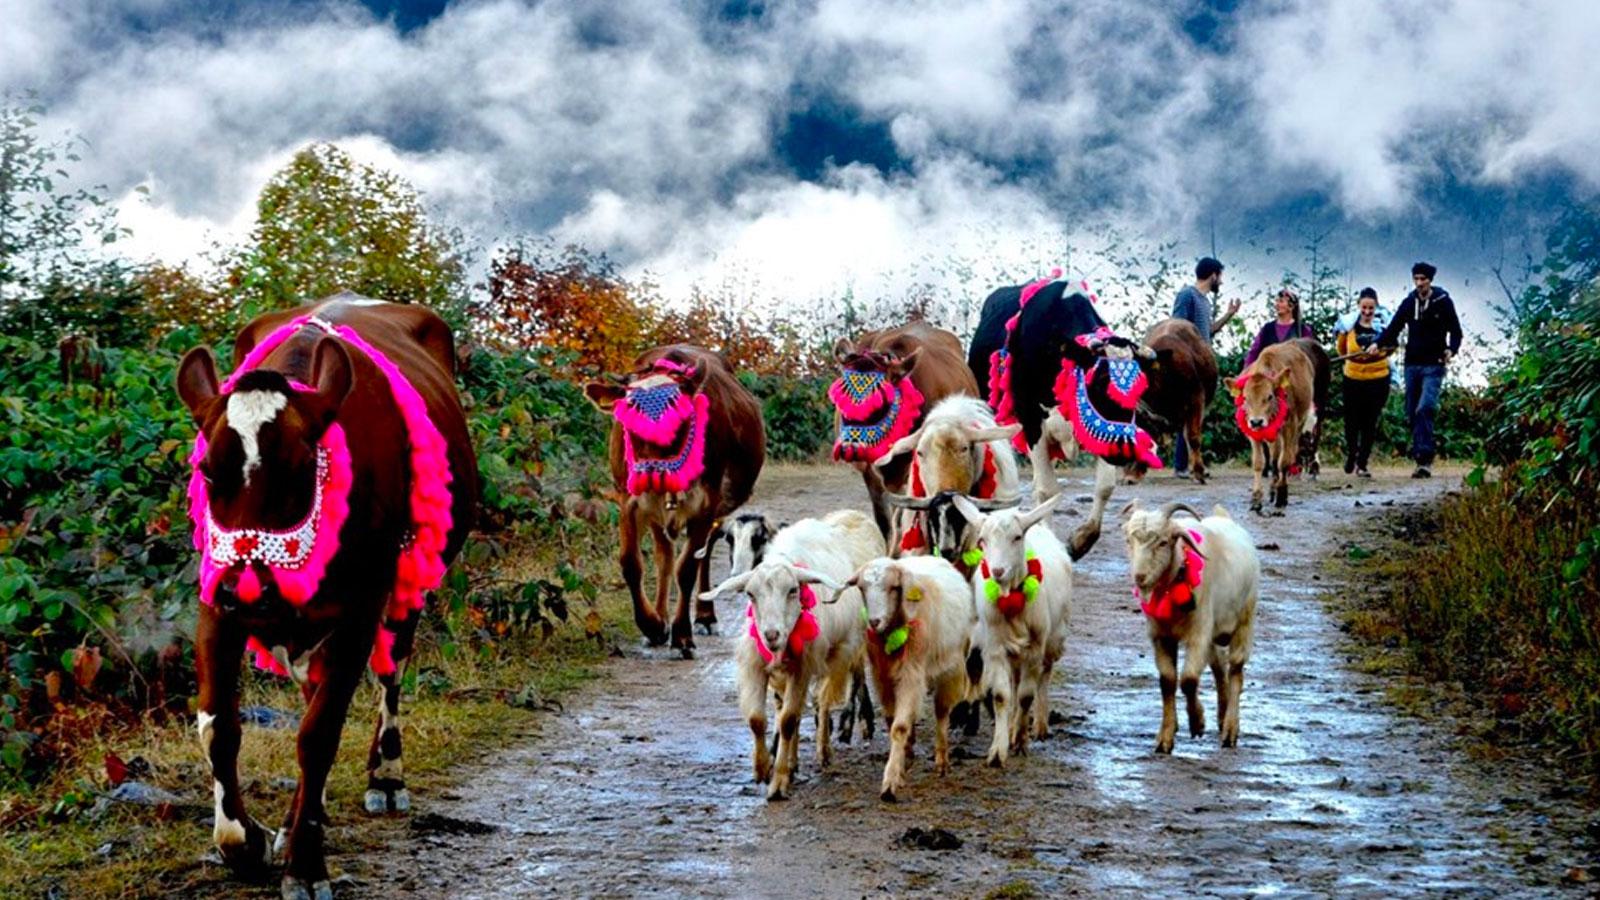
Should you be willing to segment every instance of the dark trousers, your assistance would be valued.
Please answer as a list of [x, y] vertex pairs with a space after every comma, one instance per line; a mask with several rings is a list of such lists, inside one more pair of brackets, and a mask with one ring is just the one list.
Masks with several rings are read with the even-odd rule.
[[1436, 452], [1434, 426], [1446, 367], [1441, 364], [1409, 364], [1404, 369], [1406, 387], [1405, 410], [1412, 432], [1411, 456], [1421, 466], [1431, 465]]
[[1390, 377], [1386, 376], [1372, 379], [1344, 378], [1345, 440], [1346, 459], [1359, 469], [1367, 469], [1383, 411], [1390, 392]]

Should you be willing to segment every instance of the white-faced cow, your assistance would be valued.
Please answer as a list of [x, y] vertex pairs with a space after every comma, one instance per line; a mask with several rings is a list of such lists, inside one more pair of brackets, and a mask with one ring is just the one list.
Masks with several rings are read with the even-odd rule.
[[[238, 368], [220, 383], [210, 350], [192, 349], [179, 368], [177, 389], [199, 427], [189, 491], [200, 559], [201, 597], [196, 643], [199, 692], [197, 722], [214, 781], [216, 843], [229, 867], [248, 874], [269, 867], [276, 850], [287, 850], [281, 894], [289, 899], [332, 896], [324, 852], [324, 791], [352, 696], [369, 664], [381, 681], [378, 726], [368, 755], [368, 812], [404, 812], [409, 806], [400, 761], [398, 665], [409, 655], [422, 601], [459, 549], [471, 523], [477, 496], [477, 471], [453, 377], [453, 338], [447, 325], [429, 310], [342, 294], [318, 304], [261, 316], [245, 327], [234, 343]], [[247, 646], [260, 666], [296, 678], [309, 704], [298, 735], [299, 785], [278, 841], [245, 811], [237, 764], [241, 738], [238, 681]]]
[[953, 334], [918, 320], [905, 325], [867, 333], [854, 342], [840, 340], [834, 354], [842, 369], [841, 377], [829, 388], [829, 396], [836, 408], [837, 435], [832, 458], [852, 463], [861, 471], [880, 530], [888, 540], [896, 531], [884, 496], [886, 490], [904, 494], [910, 470], [908, 455], [882, 467], [874, 466], [894, 444], [919, 429], [926, 413], [946, 397], [956, 394], [978, 395], [978, 385], [962, 361], [961, 341]]
[[1294, 342], [1271, 345], [1232, 383], [1236, 406], [1236, 422], [1252, 445], [1253, 480], [1251, 510], [1261, 514], [1263, 503], [1262, 477], [1270, 470], [1273, 480], [1273, 503], [1278, 515], [1287, 506], [1289, 470], [1299, 451], [1301, 435], [1315, 430], [1317, 414], [1314, 403], [1314, 365], [1308, 353]]
[[[765, 459], [765, 436], [759, 401], [740, 384], [721, 355], [695, 346], [678, 344], [652, 349], [639, 357], [631, 374], [622, 380], [592, 382], [584, 388], [589, 399], [616, 419], [610, 436], [609, 458], [616, 488], [626, 496], [621, 516], [621, 567], [632, 598], [636, 625], [653, 646], [668, 641], [667, 601], [675, 577], [679, 597], [670, 624], [671, 645], [686, 658], [693, 658], [694, 641], [688, 606], [698, 587], [701, 592], [709, 589], [709, 559], [700, 553], [717, 522], [748, 501]], [[648, 606], [643, 594], [640, 532], [647, 527], [654, 539], [657, 578], [655, 603]], [[695, 621], [711, 631], [717, 621], [711, 601], [697, 601]], [[678, 537], [686, 542], [681, 553], [674, 554]]]
[[1104, 510], [1123, 466], [1138, 461], [1159, 468], [1152, 437], [1136, 423], [1138, 403], [1149, 384], [1144, 368], [1156, 358], [1150, 349], [1111, 334], [1095, 309], [1094, 298], [1084, 283], [1041, 279], [1027, 285], [999, 288], [986, 299], [968, 357], [969, 366], [981, 379], [998, 424], [1020, 423], [1023, 431], [1015, 438], [1017, 449], [1031, 456], [1036, 501], [1055, 497], [1062, 489], [1051, 468], [1052, 445], [1060, 444], [1060, 433], [1047, 433], [1047, 421], [1052, 409], [1071, 425], [1073, 446], [1063, 450], [1069, 460], [1080, 447], [1098, 457], [1095, 503], [1088, 520], [1073, 533], [1070, 548], [1074, 561], [1088, 551], [1099, 537]]

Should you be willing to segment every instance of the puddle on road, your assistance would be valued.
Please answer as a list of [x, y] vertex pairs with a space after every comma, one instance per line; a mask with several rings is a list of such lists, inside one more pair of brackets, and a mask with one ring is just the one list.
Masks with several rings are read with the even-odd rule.
[[[1100, 545], [1075, 566], [1074, 621], [1051, 705], [1067, 718], [1050, 740], [1001, 771], [982, 766], [989, 724], [975, 738], [955, 739], [952, 773], [942, 782], [929, 769], [930, 736], [924, 724], [904, 801], [885, 805], [875, 797], [886, 753], [883, 727], [871, 745], [842, 745], [829, 772], [817, 772], [809, 717], [803, 728], [801, 782], [790, 802], [769, 805], [749, 774], [750, 737], [735, 708], [730, 626], [740, 610], [719, 608], [726, 636], [701, 639], [701, 658], [686, 663], [652, 650], [612, 663], [607, 678], [571, 700], [567, 714], [546, 719], [541, 736], [474, 774], [455, 802], [418, 797], [419, 807], [501, 827], [490, 836], [433, 836], [370, 859], [344, 863], [358, 876], [357, 896], [387, 896], [395, 886], [462, 897], [545, 896], [845, 897], [930, 894], [971, 897], [1022, 880], [1048, 894], [1133, 895], [1176, 892], [1222, 896], [1564, 894], [1559, 879], [1569, 866], [1600, 862], [1574, 838], [1582, 811], [1545, 800], [1550, 786], [1498, 777], [1452, 752], [1446, 739], [1383, 706], [1379, 682], [1343, 668], [1339, 633], [1317, 600], [1326, 534], [1362, 494], [1313, 488], [1296, 489], [1288, 517], [1241, 519], [1267, 551], [1254, 654], [1246, 672], [1239, 749], [1222, 751], [1213, 730], [1194, 740], [1182, 730], [1171, 758], [1151, 753], [1160, 715], [1159, 690], [1143, 624], [1129, 593], [1122, 537], [1110, 518]], [[860, 483], [846, 470], [781, 468], [764, 479], [756, 508], [791, 518], [865, 504]], [[1205, 487], [1154, 477], [1117, 497], [1206, 499], [1242, 512], [1249, 478], [1229, 472]], [[964, 842], [960, 850], [928, 850], [899, 841], [912, 828], [946, 830]], [[1442, 486], [1387, 477], [1372, 487], [1407, 503]], [[1514, 862], [1529, 844], [1545, 848], [1541, 866]], [[1209, 675], [1202, 680], [1209, 730], [1217, 724]], [[1054, 522], [1066, 534], [1084, 514], [1076, 505]]]

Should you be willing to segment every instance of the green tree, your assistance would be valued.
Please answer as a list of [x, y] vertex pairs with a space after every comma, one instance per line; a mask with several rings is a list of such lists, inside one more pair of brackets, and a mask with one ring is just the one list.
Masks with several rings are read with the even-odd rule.
[[[125, 233], [115, 224], [113, 212], [103, 197], [104, 186], [70, 189], [72, 177], [67, 167], [80, 161], [77, 150], [82, 141], [70, 136], [54, 143], [39, 135], [40, 106], [18, 104], [7, 98], [0, 106], [0, 330], [53, 340], [60, 331], [72, 328], [95, 329], [116, 318], [123, 301], [121, 264], [96, 251]], [[99, 287], [113, 285], [110, 307], [101, 309]]]
[[430, 224], [417, 191], [399, 176], [358, 162], [332, 144], [316, 144], [299, 151], [288, 165], [269, 180], [258, 200], [258, 219], [249, 241], [227, 267], [229, 287], [247, 315], [293, 306], [344, 290], [394, 302], [426, 304], [440, 311], [455, 311], [463, 303], [465, 258], [459, 233]]

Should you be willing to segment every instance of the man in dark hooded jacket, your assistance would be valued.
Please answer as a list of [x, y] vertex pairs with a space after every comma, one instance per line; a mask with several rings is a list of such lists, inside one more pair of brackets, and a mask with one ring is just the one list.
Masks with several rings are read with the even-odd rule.
[[1412, 270], [1415, 289], [1402, 301], [1395, 316], [1376, 341], [1378, 348], [1391, 352], [1397, 348], [1400, 330], [1409, 329], [1404, 357], [1405, 411], [1412, 430], [1411, 454], [1417, 465], [1413, 478], [1428, 478], [1436, 450], [1434, 426], [1446, 366], [1459, 351], [1463, 334], [1453, 301], [1447, 290], [1432, 284], [1437, 268], [1427, 262], [1417, 262]]

